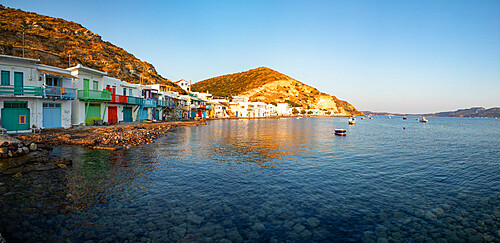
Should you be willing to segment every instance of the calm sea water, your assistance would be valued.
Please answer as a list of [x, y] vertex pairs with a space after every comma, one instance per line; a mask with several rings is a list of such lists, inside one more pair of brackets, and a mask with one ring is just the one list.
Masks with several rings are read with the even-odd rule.
[[[405, 121], [400, 117], [379, 117], [372, 120], [358, 120], [356, 126], [347, 126], [347, 118], [314, 118], [210, 121], [207, 126], [178, 128], [154, 143], [124, 151], [97, 151], [74, 147], [57, 147], [52, 153], [72, 158], [75, 164], [67, 170], [28, 173], [21, 178], [0, 177], [0, 233], [10, 242], [70, 241], [75, 242], [156, 242], [179, 241], [215, 242], [270, 241], [362, 241], [367, 242], [404, 241], [421, 242], [500, 241], [500, 119], [430, 118], [428, 124], [419, 123], [412, 117]], [[347, 128], [347, 136], [341, 137], [332, 135], [335, 128]]]

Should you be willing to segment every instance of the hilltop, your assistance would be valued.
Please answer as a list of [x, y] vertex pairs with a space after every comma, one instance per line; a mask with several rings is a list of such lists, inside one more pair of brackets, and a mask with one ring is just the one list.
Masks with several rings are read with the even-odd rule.
[[140, 83], [142, 74], [143, 83], [159, 83], [174, 86], [176, 91], [184, 93], [182, 89], [157, 73], [153, 65], [143, 61], [121, 48], [101, 39], [99, 35], [92, 32], [80, 24], [62, 19], [50, 17], [30, 12], [26, 12], [19, 9], [8, 8], [0, 5], [0, 54], [23, 57], [23, 31], [25, 36], [24, 57], [38, 59], [43, 64], [64, 68], [78, 64], [95, 69], [107, 72], [109, 76], [117, 78], [130, 83]]
[[260, 67], [248, 71], [220, 76], [198, 82], [192, 85], [191, 90], [196, 91], [203, 92], [207, 90], [215, 96], [221, 97], [244, 96], [249, 97], [251, 101], [257, 101], [269, 103], [274, 103], [287, 102], [293, 107], [301, 107], [311, 109], [321, 109], [334, 110], [337, 115], [357, 115], [362, 114], [356, 108], [347, 102], [330, 95], [321, 92], [314, 88], [296, 80], [288, 76], [266, 67]]
[[500, 118], [500, 108], [497, 107], [488, 109], [481, 107], [472, 107], [474, 108], [464, 109], [460, 109], [456, 111], [440, 112], [433, 114], [429, 115], [431, 116], [450, 117], [476, 117], [495, 118]]
[[401, 116], [405, 115], [410, 116], [418, 116], [441, 117], [463, 117], [486, 118], [500, 118], [500, 108], [496, 107], [487, 109], [482, 107], [474, 107], [467, 109], [461, 109], [454, 111], [441, 112], [424, 114], [403, 114], [384, 112], [380, 112], [362, 111], [366, 115], [375, 115], [386, 116], [388, 115]]

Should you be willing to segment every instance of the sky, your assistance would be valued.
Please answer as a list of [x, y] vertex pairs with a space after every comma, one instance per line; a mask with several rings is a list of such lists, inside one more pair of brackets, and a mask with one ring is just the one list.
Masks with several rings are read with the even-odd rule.
[[257, 0], [211, 1], [197, 0], [161, 1], [104, 1], [2, 0], [3, 5], [80, 23], [103, 39], [123, 48], [142, 60], [153, 64], [161, 75], [172, 80], [186, 79], [195, 82], [216, 76], [244, 71], [263, 66], [268, 67], [350, 103], [360, 110], [396, 112], [401, 113], [428, 113], [474, 107], [500, 107], [500, 1], [331, 1]]

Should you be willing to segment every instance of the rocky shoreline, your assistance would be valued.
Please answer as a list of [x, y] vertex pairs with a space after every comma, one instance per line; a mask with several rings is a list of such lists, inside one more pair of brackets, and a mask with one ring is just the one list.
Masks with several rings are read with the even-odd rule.
[[81, 145], [88, 148], [117, 150], [115, 149], [128, 149], [135, 146], [139, 146], [145, 144], [152, 143], [157, 139], [165, 135], [166, 132], [173, 128], [181, 126], [192, 126], [203, 125], [207, 123], [197, 121], [191, 121], [187, 122], [171, 122], [143, 123], [124, 126], [120, 125], [116, 125], [97, 127], [68, 129], [62, 130], [47, 131], [40, 134], [20, 135], [16, 137], [24, 141], [39, 142], [47, 143], [52, 146], [63, 145]]
[[181, 126], [192, 126], [205, 125], [206, 123], [202, 121], [188, 121], [184, 122], [172, 122], [144, 123], [129, 125], [115, 125], [99, 127], [82, 127], [70, 129], [58, 129], [48, 130], [38, 134], [22, 134], [14, 137], [3, 135], [0, 140], [0, 175], [12, 175], [19, 178], [23, 173], [27, 173], [31, 171], [41, 171], [59, 168], [65, 168], [73, 163], [71, 160], [50, 155], [53, 146], [64, 145], [81, 145], [87, 148], [94, 149], [103, 149], [107, 150], [128, 149], [135, 146], [152, 143], [157, 139], [165, 135], [170, 129]]

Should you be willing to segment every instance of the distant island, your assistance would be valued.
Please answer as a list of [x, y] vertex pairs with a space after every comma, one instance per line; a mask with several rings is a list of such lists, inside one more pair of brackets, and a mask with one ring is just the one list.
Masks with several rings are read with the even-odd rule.
[[402, 114], [398, 113], [380, 112], [362, 111], [365, 115], [369, 115], [371, 116], [375, 115], [384, 116], [390, 115], [397, 116], [418, 116], [441, 117], [460, 117], [483, 118], [500, 118], [500, 107], [495, 107], [487, 109], [482, 107], [475, 107], [467, 109], [461, 109], [454, 111], [440, 112], [436, 113], [424, 114]]

